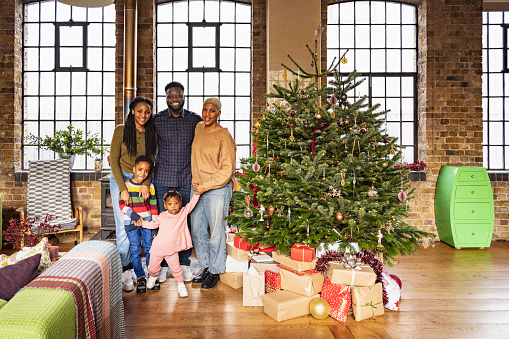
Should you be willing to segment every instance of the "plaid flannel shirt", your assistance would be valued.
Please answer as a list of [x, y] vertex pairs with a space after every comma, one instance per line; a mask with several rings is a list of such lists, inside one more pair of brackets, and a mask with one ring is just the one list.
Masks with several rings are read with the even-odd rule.
[[170, 187], [182, 187], [191, 184], [192, 177], [191, 166], [191, 152], [196, 126], [202, 119], [198, 114], [184, 109], [180, 117], [174, 117], [171, 113], [168, 108], [153, 115], [155, 128], [158, 138], [158, 146], [153, 175], [153, 183], [163, 186]]

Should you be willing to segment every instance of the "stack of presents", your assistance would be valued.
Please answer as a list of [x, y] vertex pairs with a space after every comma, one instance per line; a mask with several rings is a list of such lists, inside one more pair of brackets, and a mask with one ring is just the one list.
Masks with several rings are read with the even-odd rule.
[[232, 233], [227, 233], [227, 248], [226, 273], [221, 275], [221, 282], [235, 289], [243, 288], [243, 306], [263, 306], [265, 314], [278, 322], [310, 314], [310, 302], [316, 298], [324, 298], [330, 307], [330, 316], [340, 322], [344, 322], [350, 313], [358, 321], [384, 315], [384, 308], [397, 311], [400, 295], [400, 287], [397, 280], [389, 275], [378, 258], [374, 256], [363, 262], [361, 256], [346, 254], [337, 256], [338, 261], [322, 262], [321, 271], [317, 270], [318, 257], [332, 251], [316, 250], [303, 244], [295, 244], [288, 254], [281, 253], [272, 247], [257, 244], [253, 245]]

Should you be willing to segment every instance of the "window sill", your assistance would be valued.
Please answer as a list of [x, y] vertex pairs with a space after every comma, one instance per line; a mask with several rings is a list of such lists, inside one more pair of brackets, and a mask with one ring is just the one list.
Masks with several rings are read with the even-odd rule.
[[[76, 171], [71, 171], [71, 182], [80, 181], [99, 181], [103, 177], [109, 174], [111, 170], [96, 171], [88, 170], [80, 170]], [[15, 181], [21, 181], [19, 182], [27, 181], [28, 171], [25, 170], [21, 171], [17, 171], [15, 174]]]

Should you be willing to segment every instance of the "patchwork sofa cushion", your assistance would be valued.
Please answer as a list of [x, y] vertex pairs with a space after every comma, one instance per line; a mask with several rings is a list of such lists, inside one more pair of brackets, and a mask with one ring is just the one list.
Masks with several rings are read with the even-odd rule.
[[36, 254], [31, 256], [14, 264], [3, 267], [0, 267], [0, 298], [8, 301], [22, 288], [37, 277], [39, 264], [41, 259], [41, 253]]
[[51, 261], [49, 253], [48, 244], [48, 238], [44, 237], [38, 244], [32, 247], [25, 247], [18, 252], [17, 251], [16, 260], [17, 262], [24, 259], [37, 254], [41, 254], [40, 265], [39, 263], [38, 271], [41, 272], [51, 266]]

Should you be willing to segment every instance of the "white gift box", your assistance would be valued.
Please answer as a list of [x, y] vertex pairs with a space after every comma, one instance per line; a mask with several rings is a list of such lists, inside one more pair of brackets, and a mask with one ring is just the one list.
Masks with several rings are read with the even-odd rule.
[[225, 271], [228, 272], [247, 272], [249, 267], [248, 262], [249, 264], [249, 260], [242, 260], [240, 261], [235, 259], [229, 255], [227, 255], [226, 262], [226, 266]]

